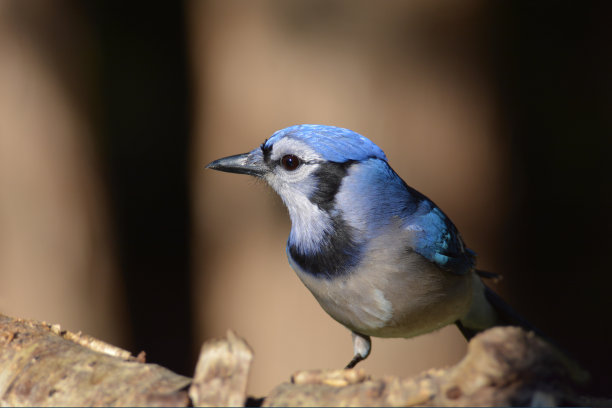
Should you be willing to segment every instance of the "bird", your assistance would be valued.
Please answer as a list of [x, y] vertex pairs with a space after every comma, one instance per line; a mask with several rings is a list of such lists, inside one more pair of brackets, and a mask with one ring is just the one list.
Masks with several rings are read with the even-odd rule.
[[455, 324], [467, 340], [485, 329], [500, 325], [516, 325], [534, 331], [534, 327], [518, 314], [482, 281], [497, 275], [476, 268], [476, 254], [466, 246], [453, 222], [434, 202], [410, 186], [392, 169], [383, 150], [366, 137], [346, 128], [324, 125], [302, 124], [279, 130], [250, 152], [226, 157], [211, 162], [205, 168], [226, 172], [249, 175], [263, 180], [279, 195], [287, 209], [291, 222], [286, 251], [290, 266], [327, 314], [352, 332], [353, 356], [345, 368], [349, 369], [368, 357], [371, 351], [371, 337], [396, 338], [410, 338]]

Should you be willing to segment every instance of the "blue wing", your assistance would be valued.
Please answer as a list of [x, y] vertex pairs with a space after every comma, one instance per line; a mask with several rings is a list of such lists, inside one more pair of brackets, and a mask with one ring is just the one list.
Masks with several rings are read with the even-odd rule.
[[[475, 253], [466, 248], [455, 226], [445, 214], [432, 202], [422, 195], [417, 210], [409, 218], [405, 228], [416, 232], [413, 250], [437, 265], [444, 270], [454, 274], [461, 275], [468, 273], [474, 266]], [[413, 190], [413, 194], [421, 195]]]
[[[356, 214], [368, 220], [369, 238], [373, 238], [385, 232], [391, 220], [398, 218], [402, 220], [402, 227], [412, 232], [410, 241], [406, 243], [407, 248], [421, 255], [449, 273], [460, 275], [468, 273], [474, 266], [474, 253], [465, 247], [456, 228], [448, 217], [428, 198], [406, 184], [384, 160], [368, 160], [361, 162], [353, 171], [350, 178], [346, 178], [343, 182], [346, 188], [350, 190], [353, 199], [343, 203], [344, 216], [349, 218]], [[359, 219], [354, 224], [360, 224]]]

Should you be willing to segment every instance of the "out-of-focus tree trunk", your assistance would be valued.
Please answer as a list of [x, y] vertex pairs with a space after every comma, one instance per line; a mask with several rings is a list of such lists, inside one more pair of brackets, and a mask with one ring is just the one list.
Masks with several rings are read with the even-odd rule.
[[93, 105], [95, 89], [92, 79], [94, 57], [89, 30], [72, 2], [54, 2], [5, 0], [0, 3], [0, 310], [5, 313], [59, 322], [70, 328], [79, 329], [118, 343], [125, 341], [122, 318], [123, 294], [117, 278], [104, 195], [101, 188], [93, 143]]

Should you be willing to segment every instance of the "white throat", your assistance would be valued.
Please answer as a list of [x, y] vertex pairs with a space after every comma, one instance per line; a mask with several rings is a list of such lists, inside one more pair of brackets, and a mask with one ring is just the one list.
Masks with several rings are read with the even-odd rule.
[[320, 249], [321, 245], [325, 245], [325, 236], [332, 232], [332, 222], [328, 214], [310, 201], [308, 198], [300, 194], [282, 196], [283, 200], [288, 210], [292, 224], [289, 241], [296, 246], [298, 250], [303, 253], [317, 253]]

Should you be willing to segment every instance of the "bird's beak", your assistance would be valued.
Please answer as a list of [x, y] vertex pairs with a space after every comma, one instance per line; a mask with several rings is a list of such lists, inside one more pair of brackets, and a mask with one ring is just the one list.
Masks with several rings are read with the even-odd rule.
[[206, 167], [215, 170], [233, 173], [246, 174], [258, 177], [262, 177], [269, 169], [265, 164], [261, 156], [260, 150], [258, 149], [251, 152], [227, 157], [216, 160], [208, 164]]

